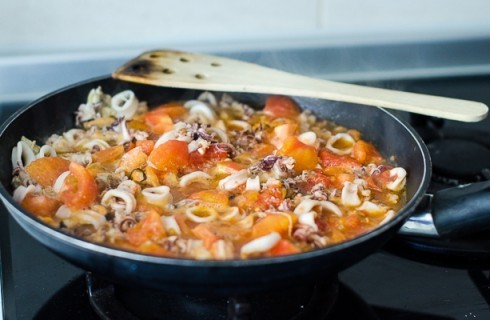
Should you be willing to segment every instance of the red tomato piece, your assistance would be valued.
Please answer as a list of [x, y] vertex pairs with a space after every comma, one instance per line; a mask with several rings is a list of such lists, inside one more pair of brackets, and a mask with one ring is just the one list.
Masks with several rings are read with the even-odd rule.
[[52, 186], [60, 174], [68, 170], [70, 163], [69, 161], [58, 157], [44, 157], [35, 160], [29, 164], [26, 168], [26, 172], [38, 183], [43, 187]]
[[329, 174], [336, 174], [342, 172], [346, 172], [350, 173], [355, 169], [359, 169], [362, 165], [354, 159], [348, 156], [344, 156], [338, 155], [326, 149], [321, 150], [319, 155], [320, 163], [324, 169], [325, 172]]
[[159, 214], [155, 211], [151, 210], [142, 220], [133, 227], [128, 229], [126, 232], [126, 238], [128, 242], [136, 246], [140, 246], [147, 241], [157, 241], [162, 239], [166, 234], [165, 229], [162, 222]]
[[158, 170], [165, 171], [169, 171], [176, 172], [180, 168], [189, 165], [189, 155], [187, 143], [183, 141], [174, 140], [170, 140], [153, 149], [153, 150], [150, 154], [148, 159]]
[[295, 161], [294, 170], [296, 174], [300, 174], [304, 170], [314, 170], [316, 167], [319, 161], [316, 148], [312, 146], [305, 144], [295, 137], [288, 137], [281, 148], [277, 153], [277, 155], [281, 155], [293, 157]]
[[69, 166], [70, 174], [65, 181], [64, 189], [60, 194], [61, 201], [70, 208], [75, 210], [88, 207], [97, 200], [98, 190], [97, 185], [94, 178], [86, 168], [75, 162], [71, 162]]
[[106, 163], [112, 162], [119, 158], [123, 155], [125, 151], [123, 146], [121, 145], [117, 145], [119, 146], [114, 146], [97, 152], [93, 154], [92, 155], [93, 162]]
[[286, 239], [281, 239], [270, 251], [271, 256], [277, 256], [288, 255], [298, 253], [300, 252], [300, 249], [297, 247], [290, 241]]
[[189, 199], [200, 200], [204, 202], [206, 202], [220, 205], [225, 206], [229, 206], [229, 202], [228, 193], [224, 191], [216, 190], [203, 190], [192, 194], [188, 197]]
[[210, 227], [210, 225], [205, 223], [201, 223], [192, 229], [193, 234], [202, 240], [203, 240], [204, 245], [207, 249], [211, 249], [213, 243], [220, 239], [213, 231]]
[[265, 106], [263, 110], [265, 114], [273, 118], [291, 118], [293, 119], [299, 116], [300, 112], [300, 109], [296, 102], [290, 98], [285, 96], [271, 96], [267, 98]]
[[383, 158], [377, 150], [374, 145], [362, 140], [358, 140], [353, 147], [352, 153], [352, 157], [358, 162], [362, 164], [374, 163], [377, 164], [383, 162]]
[[136, 147], [141, 147], [142, 151], [149, 156], [154, 147], [155, 143], [155, 141], [151, 140], [137, 140], [135, 144]]
[[197, 150], [190, 153], [189, 158], [189, 163], [192, 168], [199, 169], [203, 168], [207, 162], [215, 163], [214, 162], [226, 159], [229, 155], [227, 149], [219, 148], [215, 143], [209, 146], [204, 154], [199, 153]]
[[162, 113], [158, 113], [150, 112], [144, 115], [144, 119], [146, 124], [149, 128], [149, 130], [156, 134], [162, 134], [172, 129], [173, 125], [173, 122], [171, 118], [168, 114]]
[[284, 196], [280, 187], [269, 187], [261, 192], [258, 197], [256, 202], [256, 206], [257, 206], [262, 210], [264, 211], [270, 209], [274, 209], [278, 207], [282, 202], [284, 200]]
[[[296, 223], [297, 219], [297, 215], [293, 214], [286, 213], [284, 214], [268, 214], [263, 218], [259, 219], [252, 227], [252, 237], [257, 238], [269, 234], [273, 232], [278, 232], [283, 236], [287, 236], [289, 231], [290, 227]], [[285, 215], [289, 215], [289, 218], [286, 216]]]
[[35, 195], [30, 193], [26, 195], [21, 204], [24, 208], [31, 213], [37, 216], [48, 217], [53, 217], [56, 212], [62, 203], [55, 199], [42, 195]]

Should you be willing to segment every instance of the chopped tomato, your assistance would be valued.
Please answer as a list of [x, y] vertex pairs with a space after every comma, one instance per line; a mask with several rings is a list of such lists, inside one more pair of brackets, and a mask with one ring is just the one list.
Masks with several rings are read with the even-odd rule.
[[385, 186], [391, 182], [392, 182], [397, 178], [393, 176], [390, 176], [390, 171], [391, 167], [387, 166], [382, 166], [380, 167], [379, 168], [380, 173], [376, 172], [374, 173], [367, 179], [368, 183], [368, 188], [372, 189], [376, 191], [381, 191], [387, 187]]
[[251, 151], [252, 155], [257, 158], [263, 158], [267, 156], [267, 155], [271, 155], [275, 150], [276, 148], [274, 145], [266, 143], [262, 143], [255, 145], [253, 149]]
[[168, 251], [160, 245], [156, 243], [149, 241], [144, 242], [144, 243], [137, 247], [137, 251], [146, 254], [148, 254], [160, 256], [172, 256], [173, 254]]
[[170, 116], [174, 121], [178, 120], [182, 120], [188, 111], [182, 104], [175, 102], [170, 102], [159, 106], [149, 112], [149, 113], [156, 114], [166, 114]]
[[299, 253], [301, 250], [297, 247], [289, 240], [285, 239], [281, 239], [270, 251], [271, 256], [278, 256], [294, 254]]
[[374, 163], [377, 164], [382, 163], [383, 159], [379, 152], [377, 150], [374, 145], [362, 140], [358, 140], [353, 147], [352, 153], [352, 157], [358, 162], [362, 164]]
[[287, 123], [278, 126], [274, 128], [270, 142], [272, 144], [277, 148], [281, 148], [287, 138], [292, 136], [296, 134], [298, 129], [298, 125], [293, 123]]
[[212, 163], [218, 161], [223, 160], [229, 157], [228, 151], [226, 149], [220, 148], [215, 144], [211, 144], [206, 150], [204, 154], [202, 154], [196, 150], [190, 153], [189, 158], [189, 163], [192, 168], [198, 169], [202, 169], [206, 163], [210, 162]]
[[350, 231], [352, 230], [353, 231], [359, 229], [359, 228], [361, 225], [361, 218], [356, 214], [351, 214], [342, 218], [342, 223], [345, 228]]
[[155, 109], [145, 113], [144, 118], [145, 123], [149, 128], [153, 132], [157, 134], [161, 134], [168, 131], [172, 129], [174, 122], [181, 119], [187, 112], [186, 108], [180, 104], [176, 103], [166, 103]]
[[321, 150], [319, 155], [320, 161], [325, 173], [335, 175], [343, 172], [347, 173], [351, 173], [355, 169], [361, 168], [361, 164], [354, 159], [348, 156], [338, 155], [326, 149]]
[[21, 204], [26, 210], [33, 214], [37, 216], [48, 217], [53, 217], [56, 212], [62, 203], [55, 199], [42, 195], [37, 195], [28, 193], [23, 200]]
[[204, 190], [194, 193], [189, 196], [189, 199], [199, 200], [210, 203], [218, 204], [224, 206], [228, 206], [229, 202], [228, 193], [224, 191], [216, 190], [212, 189], [214, 190]]
[[159, 135], [171, 130], [173, 126], [173, 122], [171, 118], [168, 114], [163, 113], [154, 113], [150, 112], [146, 114], [145, 113], [144, 119], [145, 117], [145, 124], [148, 126], [150, 131], [154, 133]]
[[211, 249], [213, 243], [220, 239], [211, 229], [209, 224], [203, 223], [202, 223], [192, 229], [193, 234], [202, 240], [203, 240], [204, 245], [207, 249]]
[[215, 167], [212, 169], [215, 176], [216, 175], [228, 175], [236, 172], [241, 170], [245, 168], [245, 165], [235, 162], [231, 160], [224, 160], [226, 161], [221, 161], [217, 162]]
[[287, 236], [291, 227], [295, 224], [297, 220], [297, 215], [290, 213], [285, 213], [283, 214], [268, 214], [263, 218], [259, 219], [252, 227], [252, 237], [257, 238], [268, 234], [272, 232], [278, 232], [283, 236]]
[[182, 235], [188, 237], [192, 235], [192, 230], [189, 226], [187, 222], [187, 218], [186, 218], [185, 214], [181, 213], [177, 213], [179, 214], [174, 215], [176, 221], [181, 231]]
[[298, 105], [297, 105], [295, 101], [288, 97], [282, 96], [270, 96], [266, 101], [264, 109], [264, 114], [273, 118], [281, 118], [279, 117], [288, 118], [296, 118], [300, 113], [300, 109]]
[[159, 214], [155, 210], [150, 210], [144, 218], [133, 227], [128, 229], [126, 232], [126, 238], [128, 242], [134, 245], [139, 246], [149, 240], [154, 241], [160, 240], [166, 236], [165, 229], [162, 222]]
[[316, 186], [314, 185], [320, 184], [324, 186], [325, 187], [330, 187], [333, 183], [333, 177], [330, 177], [316, 171], [313, 171], [312, 173], [308, 175], [307, 182], [311, 187]]
[[43, 187], [52, 186], [60, 174], [68, 170], [70, 163], [69, 161], [58, 157], [44, 157], [35, 160], [28, 165], [25, 170], [35, 181]]
[[233, 199], [233, 204], [245, 210], [249, 210], [255, 208], [256, 208], [256, 202], [259, 196], [259, 192], [257, 191], [245, 190], [245, 191], [238, 195]]
[[64, 186], [64, 190], [61, 191], [60, 196], [61, 201], [70, 208], [75, 210], [89, 207], [97, 199], [98, 191], [97, 185], [94, 178], [86, 168], [75, 162], [71, 162], [69, 166], [70, 174], [65, 181]]
[[174, 140], [170, 140], [166, 142], [153, 149], [148, 159], [158, 170], [165, 171], [169, 171], [176, 172], [181, 168], [189, 165], [189, 155], [187, 143], [183, 141]]
[[116, 146], [114, 146], [97, 152], [93, 154], [92, 153], [92, 158], [93, 162], [106, 163], [112, 162], [119, 158], [123, 155], [125, 151], [124, 146], [120, 145]]
[[148, 158], [147, 154], [143, 151], [141, 147], [136, 147], [124, 154], [121, 159], [119, 166], [119, 168], [123, 169], [126, 173], [131, 173], [134, 169], [142, 168], [146, 165]]
[[282, 188], [278, 187], [269, 187], [261, 192], [258, 197], [256, 202], [256, 206], [262, 210], [264, 211], [270, 209], [275, 209], [281, 204], [284, 199], [285, 194], [283, 192]]
[[149, 156], [154, 147], [155, 143], [155, 141], [151, 140], [137, 140], [135, 144], [136, 147], [141, 147], [142, 151]]
[[281, 148], [277, 153], [277, 155], [289, 156], [294, 158], [295, 162], [294, 169], [297, 175], [304, 170], [313, 170], [317, 165], [319, 161], [316, 148], [312, 146], [305, 144], [299, 140], [295, 137], [288, 137]]
[[307, 182], [299, 183], [298, 187], [300, 188], [301, 193], [306, 194], [310, 193], [313, 187], [319, 184], [326, 188], [342, 189], [344, 181], [348, 181], [352, 182], [355, 177], [353, 174], [347, 173], [339, 173], [335, 175], [327, 175], [320, 173], [322, 172], [314, 171], [308, 175]]

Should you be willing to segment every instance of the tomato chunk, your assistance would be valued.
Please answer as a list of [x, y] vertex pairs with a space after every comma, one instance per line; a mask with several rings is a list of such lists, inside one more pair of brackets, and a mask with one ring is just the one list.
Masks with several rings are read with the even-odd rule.
[[257, 207], [264, 211], [267, 210], [271, 209], [275, 209], [281, 204], [284, 199], [284, 197], [283, 190], [279, 187], [269, 187], [261, 192], [258, 196], [256, 203]]
[[294, 214], [284, 213], [286, 214], [268, 214], [263, 218], [259, 220], [253, 225], [252, 230], [252, 237], [257, 238], [268, 234], [272, 232], [276, 232], [280, 233], [283, 237], [288, 235], [289, 229], [295, 224], [297, 220], [297, 216]]
[[152, 210], [147, 213], [147, 214], [141, 221], [131, 228], [126, 231], [126, 238], [128, 242], [134, 245], [139, 246], [149, 240], [153, 241], [157, 241], [162, 239], [166, 234], [165, 229], [160, 216], [156, 211]]
[[297, 124], [287, 123], [288, 124], [283, 124], [276, 127], [274, 129], [270, 142], [272, 144], [277, 148], [281, 148], [284, 142], [287, 138], [292, 136], [296, 134], [297, 132], [298, 126]]
[[181, 104], [177, 102], [170, 102], [159, 106], [149, 112], [149, 113], [154, 114], [166, 114], [170, 116], [174, 121], [178, 120], [182, 120], [185, 115], [187, 114], [188, 110]]
[[92, 155], [93, 162], [106, 163], [112, 162], [119, 158], [123, 155], [125, 151], [123, 146], [121, 145], [117, 145], [119, 146], [114, 146], [97, 152], [93, 154]]
[[263, 112], [267, 115], [273, 118], [281, 118], [279, 117], [288, 118], [296, 118], [300, 113], [300, 109], [298, 105], [297, 105], [295, 101], [288, 97], [282, 96], [271, 96], [267, 99]]
[[325, 172], [329, 174], [350, 173], [355, 169], [361, 168], [361, 164], [353, 158], [346, 156], [338, 155], [326, 149], [322, 149], [319, 154], [320, 162]]
[[24, 208], [31, 213], [37, 216], [48, 217], [53, 217], [56, 212], [62, 203], [55, 199], [42, 195], [37, 195], [28, 193], [21, 203]]
[[189, 163], [192, 168], [198, 169], [202, 169], [208, 163], [213, 163], [228, 158], [229, 154], [227, 150], [219, 147], [215, 144], [211, 144], [206, 150], [204, 154], [199, 153], [197, 150], [190, 153], [189, 158]]
[[129, 173], [136, 169], [141, 168], [142, 168], [146, 165], [148, 158], [147, 154], [143, 151], [141, 147], [137, 147], [133, 149], [124, 154], [121, 159], [119, 166], [119, 168], [123, 169], [126, 173]]
[[137, 140], [135, 144], [136, 147], [141, 147], [142, 151], [149, 156], [154, 147], [155, 143], [155, 141], [151, 140]]
[[68, 171], [70, 161], [57, 157], [44, 157], [35, 160], [28, 165], [25, 169], [30, 176], [39, 184], [43, 187], [52, 186], [61, 173]]
[[304, 170], [313, 170], [317, 165], [319, 161], [316, 148], [312, 146], [305, 144], [295, 137], [288, 137], [284, 142], [283, 146], [277, 153], [277, 155], [281, 155], [293, 157], [295, 161], [294, 169], [297, 175]]
[[203, 240], [204, 245], [207, 249], [211, 249], [213, 243], [220, 239], [212, 230], [210, 227], [210, 225], [205, 223], [202, 223], [192, 229], [192, 231], [196, 236], [202, 240]]
[[200, 200], [206, 202], [220, 205], [224, 206], [228, 206], [229, 202], [228, 193], [224, 191], [216, 190], [203, 190], [198, 192], [194, 193], [189, 196], [189, 199]]
[[187, 143], [182, 141], [176, 140], [170, 140], [166, 142], [153, 149], [148, 159], [158, 170], [165, 171], [177, 172], [179, 168], [189, 165], [189, 155]]
[[381, 163], [384, 159], [382, 157], [375, 147], [375, 146], [363, 140], [358, 140], [353, 147], [352, 153], [352, 157], [357, 161], [362, 164], [374, 163], [377, 164]]
[[301, 250], [297, 247], [290, 241], [286, 239], [281, 239], [270, 251], [271, 256], [279, 256], [292, 254], [299, 253], [300, 251]]
[[70, 208], [75, 210], [88, 207], [97, 200], [98, 189], [95, 180], [87, 169], [81, 165], [75, 162], [71, 162], [69, 166], [70, 174], [65, 181], [64, 190], [61, 191], [60, 196], [61, 201]]
[[187, 109], [183, 106], [177, 103], [167, 103], [151, 111], [147, 112], [144, 116], [144, 121], [151, 131], [157, 134], [161, 134], [168, 131], [172, 129], [174, 121], [181, 119], [187, 113]]

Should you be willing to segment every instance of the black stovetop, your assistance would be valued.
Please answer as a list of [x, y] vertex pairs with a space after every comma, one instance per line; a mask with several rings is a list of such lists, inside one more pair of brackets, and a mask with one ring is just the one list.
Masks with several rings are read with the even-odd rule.
[[[340, 319], [490, 319], [490, 261], [472, 257], [456, 256], [443, 250], [438, 251], [426, 246], [396, 238], [384, 248], [338, 275], [338, 298], [330, 318]], [[0, 206], [0, 222], [2, 294], [5, 319], [99, 319], [90, 302], [85, 272], [57, 257], [27, 235], [8, 215], [4, 208]], [[480, 101], [490, 105], [490, 76], [380, 82], [369, 85]], [[423, 117], [416, 117], [398, 111], [397, 115], [413, 122], [423, 135], [430, 137], [434, 130], [445, 136], [464, 130], [477, 131], [479, 139], [483, 136], [483, 143], [490, 143], [490, 119], [477, 123], [468, 124]], [[4, 120], [7, 114], [19, 106], [0, 106], [0, 117]], [[180, 319], [173, 312], [162, 319]], [[226, 312], [214, 318], [227, 319]], [[481, 245], [481, 240], [475, 240], [475, 246]], [[465, 242], [471, 248], [473, 241]]]

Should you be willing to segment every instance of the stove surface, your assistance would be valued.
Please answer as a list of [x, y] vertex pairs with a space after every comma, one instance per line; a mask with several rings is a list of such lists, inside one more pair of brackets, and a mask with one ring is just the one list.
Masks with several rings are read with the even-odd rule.
[[[394, 240], [386, 247], [339, 274], [340, 286], [339, 300], [330, 319], [370, 318], [361, 314], [365, 309], [354, 307], [353, 300], [358, 299], [368, 306], [369, 316], [378, 319], [490, 319], [490, 263], [480, 261], [420, 250], [411, 246], [401, 247]], [[85, 272], [56, 256], [27, 235], [8, 215], [5, 209], [0, 204], [0, 230], [3, 319], [100, 319], [90, 304]], [[480, 76], [476, 77], [435, 79], [372, 83], [368, 85], [481, 101], [490, 106], [490, 77]], [[474, 138], [477, 142], [490, 148], [490, 118], [478, 123], [464, 123], [414, 116], [397, 111], [398, 116], [412, 122], [422, 136], [433, 137], [436, 128], [438, 138], [467, 130], [481, 133]], [[0, 116], [2, 121], [20, 105], [0, 105]], [[444, 181], [435, 181], [435, 189], [443, 188]]]

